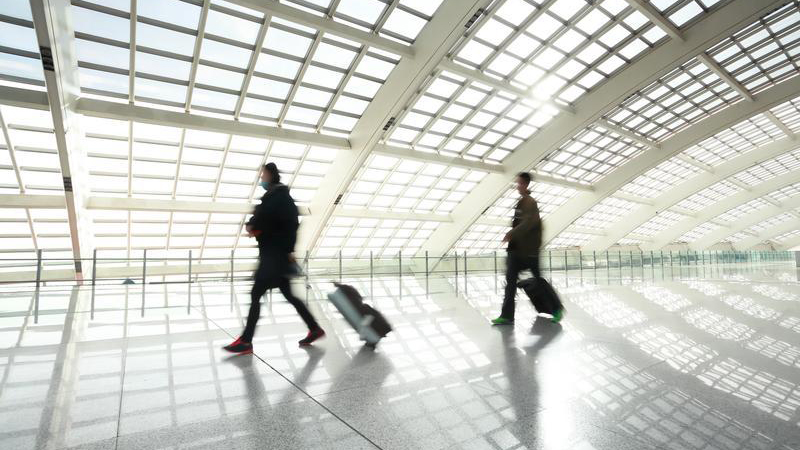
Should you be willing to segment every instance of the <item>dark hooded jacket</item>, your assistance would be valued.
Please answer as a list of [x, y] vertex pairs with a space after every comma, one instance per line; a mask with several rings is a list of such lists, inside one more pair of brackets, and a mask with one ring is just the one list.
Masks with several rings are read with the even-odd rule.
[[267, 282], [268, 287], [276, 287], [281, 278], [286, 277], [289, 271], [289, 256], [294, 250], [299, 225], [298, 210], [290, 194], [287, 186], [279, 183], [274, 183], [264, 194], [261, 199], [261, 203], [255, 207], [253, 214], [247, 224], [251, 226], [258, 242], [260, 262], [255, 274], [255, 278]]

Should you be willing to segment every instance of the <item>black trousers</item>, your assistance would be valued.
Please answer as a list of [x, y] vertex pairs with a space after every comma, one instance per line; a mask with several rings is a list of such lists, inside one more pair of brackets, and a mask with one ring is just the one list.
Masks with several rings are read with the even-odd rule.
[[537, 278], [541, 277], [539, 266], [539, 255], [520, 255], [513, 251], [509, 251], [507, 255], [506, 266], [506, 282], [504, 299], [501, 313], [501, 317], [513, 320], [515, 316], [515, 299], [517, 291], [517, 282], [519, 278], [519, 273], [525, 270], [531, 270], [533, 277]]
[[[252, 341], [257, 323], [260, 317], [261, 299], [268, 289], [268, 283], [264, 280], [260, 280], [256, 277], [251, 293], [251, 302], [247, 322], [243, 333], [241, 339], [246, 342]], [[291, 292], [290, 281], [288, 277], [282, 277], [279, 282], [278, 287], [281, 293], [286, 299], [296, 310], [311, 331], [320, 327], [306, 306]]]

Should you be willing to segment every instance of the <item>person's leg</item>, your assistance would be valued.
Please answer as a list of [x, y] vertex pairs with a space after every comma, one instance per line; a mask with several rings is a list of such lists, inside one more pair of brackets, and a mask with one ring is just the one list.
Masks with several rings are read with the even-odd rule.
[[282, 278], [278, 287], [281, 293], [286, 299], [296, 310], [310, 330], [315, 330], [320, 328], [318, 324], [313, 316], [306, 306], [301, 300], [294, 296], [291, 290], [290, 282], [289, 278]]
[[325, 336], [325, 332], [319, 325], [304, 303], [292, 294], [289, 278], [282, 278], [278, 287], [289, 303], [294, 307], [309, 329], [308, 335], [297, 343], [301, 346], [307, 346], [319, 339]]
[[506, 274], [505, 279], [506, 283], [503, 304], [500, 317], [513, 322], [515, 315], [515, 298], [517, 290], [517, 284], [519, 273], [522, 269], [519, 259], [513, 252], [507, 253], [506, 270]]
[[261, 299], [268, 289], [265, 281], [256, 279], [251, 290], [251, 303], [247, 320], [246, 325], [241, 337], [241, 340], [247, 343], [252, 342], [258, 320], [260, 319]]

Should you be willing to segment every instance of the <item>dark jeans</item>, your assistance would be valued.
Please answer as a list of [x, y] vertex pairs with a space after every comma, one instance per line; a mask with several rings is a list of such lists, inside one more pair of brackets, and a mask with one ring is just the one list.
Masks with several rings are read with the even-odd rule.
[[517, 291], [517, 282], [519, 278], [519, 273], [525, 270], [531, 270], [533, 277], [537, 278], [541, 277], [539, 266], [539, 255], [525, 256], [519, 255], [510, 250], [507, 255], [506, 266], [506, 279], [505, 294], [501, 313], [501, 317], [513, 320], [515, 316], [515, 298]]
[[[251, 303], [246, 326], [241, 338], [244, 342], [251, 342], [255, 331], [256, 325], [260, 317], [261, 299], [267, 290], [267, 282], [256, 278], [251, 293]], [[318, 329], [320, 327], [308, 309], [291, 291], [289, 278], [284, 277], [279, 280], [278, 288], [282, 294], [297, 311], [310, 330]]]

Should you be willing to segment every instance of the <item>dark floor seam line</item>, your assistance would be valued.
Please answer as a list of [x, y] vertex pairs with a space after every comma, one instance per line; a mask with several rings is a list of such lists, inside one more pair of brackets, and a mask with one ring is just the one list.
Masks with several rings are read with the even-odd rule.
[[127, 343], [125, 343], [122, 362], [122, 372], [120, 390], [120, 394], [117, 425], [116, 429], [114, 447], [115, 450], [118, 450], [119, 439], [120, 435], [121, 421], [122, 410], [124, 394], [124, 382], [126, 371], [127, 347]]
[[[302, 393], [342, 423], [376, 448], [380, 450], [385, 450], [369, 438], [322, 403], [301, 387], [295, 383], [268, 362], [253, 352], [252, 356], [263, 362], [267, 366], [290, 384], [296, 389]], [[221, 327], [211, 318], [206, 315], [201, 311], [200, 313], [208, 320], [229, 336], [233, 337], [228, 331]]]

